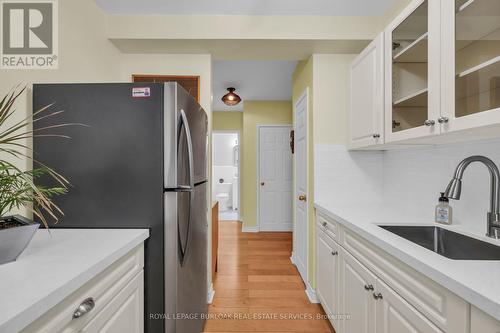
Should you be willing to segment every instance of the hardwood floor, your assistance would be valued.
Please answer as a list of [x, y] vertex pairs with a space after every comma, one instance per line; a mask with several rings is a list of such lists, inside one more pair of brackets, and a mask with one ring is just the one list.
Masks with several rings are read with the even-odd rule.
[[223, 222], [219, 223], [219, 250], [218, 271], [214, 281], [215, 297], [213, 303], [209, 307], [209, 318], [206, 323], [204, 332], [323, 332], [335, 332], [328, 321], [324, 317], [324, 312], [319, 304], [310, 304], [304, 292], [305, 287], [296, 268], [290, 261], [292, 245], [292, 233], [241, 233], [241, 222]]

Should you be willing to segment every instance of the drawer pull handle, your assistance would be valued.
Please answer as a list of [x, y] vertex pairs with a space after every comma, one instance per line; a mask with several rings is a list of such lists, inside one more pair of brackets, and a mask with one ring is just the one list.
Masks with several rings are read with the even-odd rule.
[[338, 255], [338, 251], [333, 251], [330, 253], [334, 256]]
[[73, 314], [73, 318], [76, 319], [81, 317], [91, 311], [95, 306], [95, 302], [93, 298], [87, 298], [82, 302], [74, 312]]
[[364, 289], [368, 291], [372, 290], [373, 292], [374, 288], [372, 284], [368, 284], [364, 286]]
[[383, 297], [381, 293], [375, 293], [374, 291], [373, 296], [375, 300], [383, 299]]

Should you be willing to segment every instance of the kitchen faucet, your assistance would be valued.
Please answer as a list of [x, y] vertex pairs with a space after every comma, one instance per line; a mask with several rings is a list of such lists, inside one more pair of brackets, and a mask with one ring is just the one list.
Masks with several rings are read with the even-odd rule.
[[487, 236], [498, 239], [500, 238], [500, 173], [498, 168], [492, 160], [483, 156], [470, 156], [459, 163], [455, 171], [454, 177], [447, 186], [444, 196], [450, 199], [459, 200], [461, 195], [462, 180], [465, 169], [473, 162], [479, 162], [485, 165], [488, 169], [490, 173], [490, 187], [491, 191], [490, 200], [490, 211], [487, 215]]

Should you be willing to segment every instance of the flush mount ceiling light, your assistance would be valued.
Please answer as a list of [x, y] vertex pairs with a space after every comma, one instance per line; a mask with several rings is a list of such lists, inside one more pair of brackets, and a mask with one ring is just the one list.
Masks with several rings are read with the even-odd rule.
[[222, 97], [222, 101], [225, 102], [223, 103], [229, 106], [234, 106], [241, 102], [241, 97], [234, 93], [235, 90], [237, 90], [233, 87], [229, 87], [228, 89], [227, 87], [228, 93]]

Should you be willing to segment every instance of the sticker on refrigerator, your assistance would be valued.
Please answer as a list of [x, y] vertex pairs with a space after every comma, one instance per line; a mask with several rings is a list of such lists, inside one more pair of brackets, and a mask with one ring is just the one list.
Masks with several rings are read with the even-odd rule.
[[135, 87], [133, 88], [132, 89], [132, 97], [135, 98], [146, 98], [151, 96], [150, 87]]

